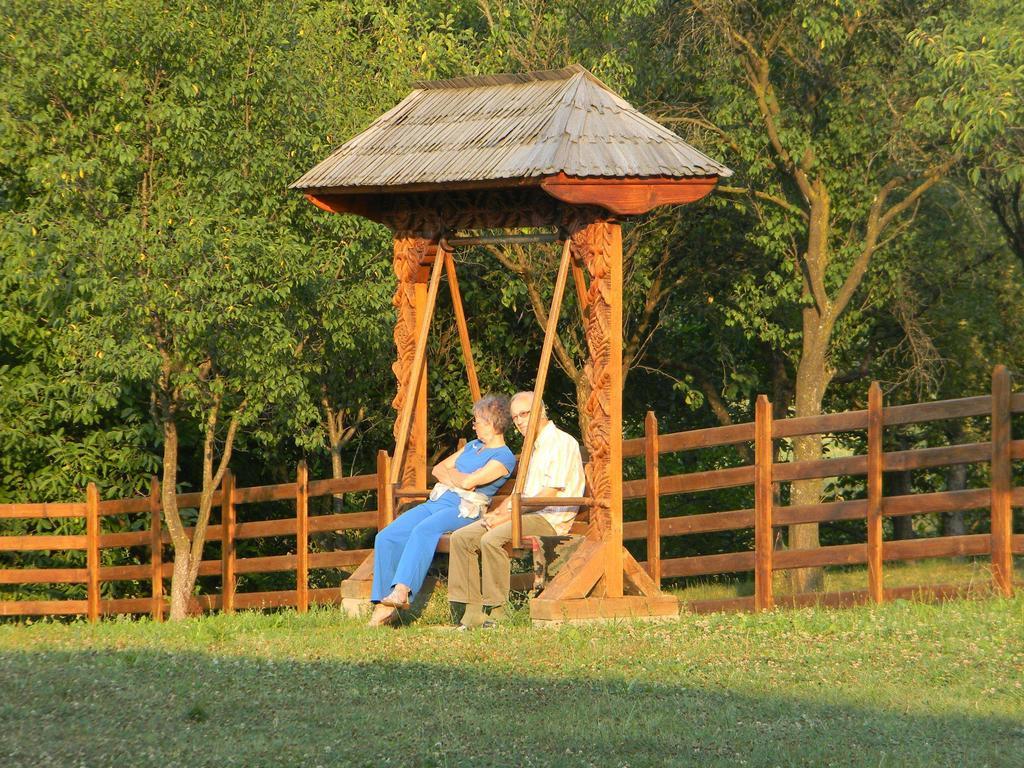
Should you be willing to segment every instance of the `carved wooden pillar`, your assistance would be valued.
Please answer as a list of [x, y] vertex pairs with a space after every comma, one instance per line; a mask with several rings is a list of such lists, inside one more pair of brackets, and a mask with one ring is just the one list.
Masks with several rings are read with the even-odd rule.
[[604, 572], [606, 593], [610, 598], [623, 595], [622, 496], [622, 268], [621, 229], [618, 223], [605, 218], [591, 218], [577, 223], [571, 235], [573, 255], [583, 262], [591, 277], [586, 315], [585, 331], [589, 354], [585, 370], [592, 391], [584, 407], [588, 423], [584, 439], [589, 456], [586, 472], [592, 496], [602, 503], [594, 507], [592, 518], [602, 539], [606, 542]]
[[[396, 411], [395, 436], [398, 441], [398, 416], [411, 388], [411, 374], [418, 329], [425, 320], [426, 286], [429, 274], [426, 264], [437, 247], [430, 239], [409, 231], [396, 231], [394, 238], [394, 268], [398, 281], [393, 301], [397, 315], [394, 336], [396, 347], [396, 360], [392, 367], [397, 380], [397, 392], [392, 404]], [[427, 371], [425, 363], [423, 368], [406, 456], [402, 473], [402, 485], [409, 487], [425, 488], [427, 479], [426, 457]]]

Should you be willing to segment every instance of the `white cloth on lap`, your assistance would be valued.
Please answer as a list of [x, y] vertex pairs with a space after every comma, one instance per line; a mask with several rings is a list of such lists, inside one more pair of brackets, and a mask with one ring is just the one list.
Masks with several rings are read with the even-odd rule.
[[490, 498], [484, 494], [474, 491], [454, 487], [438, 482], [432, 490], [429, 497], [430, 501], [436, 501], [447, 491], [453, 492], [460, 496], [460, 500], [458, 517], [463, 518], [475, 519], [485, 512], [490, 503]]

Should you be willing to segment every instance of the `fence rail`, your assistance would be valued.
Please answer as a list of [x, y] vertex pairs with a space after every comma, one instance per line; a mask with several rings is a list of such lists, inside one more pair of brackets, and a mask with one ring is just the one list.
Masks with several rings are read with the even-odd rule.
[[[870, 387], [868, 409], [809, 417], [773, 419], [770, 401], [763, 395], [758, 399], [755, 422], [660, 435], [653, 412], [648, 414], [644, 437], [624, 441], [623, 456], [645, 457], [646, 477], [624, 483], [624, 499], [647, 499], [647, 519], [623, 524], [624, 540], [647, 540], [647, 569], [655, 580], [754, 571], [755, 595], [749, 598], [701, 601], [690, 606], [693, 610], [765, 609], [781, 605], [881, 602], [912, 590], [947, 594], [956, 584], [889, 589], [883, 585], [883, 562], [939, 557], [990, 555], [992, 563], [992, 590], [1005, 596], [1013, 593], [1013, 554], [1024, 554], [1024, 536], [1012, 532], [1012, 506], [1024, 506], [1024, 488], [1012, 488], [1012, 460], [1024, 458], [1024, 440], [1011, 440], [1011, 414], [1024, 412], [1024, 395], [1010, 392], [1010, 373], [1001, 365], [992, 372], [992, 394], [934, 402], [884, 407], [877, 382]], [[988, 462], [992, 479], [988, 488], [884, 497], [882, 493], [882, 473]], [[896, 451], [883, 451], [885, 427], [984, 416], [991, 418], [990, 441]], [[991, 533], [897, 541], [882, 541], [882, 520], [890, 517], [986, 508], [990, 510]], [[776, 570], [851, 564], [868, 564], [868, 589], [846, 593], [798, 595], [775, 599], [771, 579]], [[771, 531], [774, 526], [865, 520], [867, 543], [828, 546], [805, 550], [776, 551]], [[867, 454], [809, 461], [775, 462], [772, 448], [775, 440], [818, 434], [866, 431]], [[867, 499], [775, 507], [774, 492], [777, 483], [862, 474], [866, 479]], [[754, 489], [755, 508], [665, 518], [660, 515], [660, 499], [665, 496], [750, 485]], [[754, 442], [753, 465], [660, 476], [657, 463], [660, 454], [734, 445]], [[754, 550], [663, 559], [660, 551], [662, 537], [737, 530], [754, 528]], [[955, 587], [964, 592], [979, 590], [977, 585]]]
[[[644, 458], [645, 477], [623, 483], [623, 499], [646, 500], [646, 519], [623, 524], [624, 540], [646, 540], [648, 573], [656, 580], [753, 571], [756, 593], [750, 597], [692, 603], [692, 610], [754, 610], [811, 604], [842, 605], [882, 601], [921, 592], [939, 597], [980, 591], [980, 585], [931, 585], [885, 588], [883, 563], [933, 557], [990, 556], [992, 563], [992, 591], [1009, 596], [1013, 591], [1013, 554], [1024, 554], [1024, 535], [1012, 531], [1012, 507], [1024, 505], [1024, 487], [1012, 487], [1012, 460], [1024, 458], [1024, 440], [1011, 439], [1011, 414], [1024, 412], [1024, 393], [1012, 394], [1008, 370], [999, 365], [992, 374], [992, 394], [919, 404], [884, 406], [877, 383], [870, 387], [868, 409], [809, 417], [773, 419], [769, 400], [759, 397], [753, 422], [660, 435], [654, 413], [647, 413], [644, 437], [623, 441], [623, 457]], [[220, 510], [220, 523], [208, 526], [206, 541], [221, 543], [221, 557], [200, 562], [200, 576], [221, 576], [221, 593], [193, 598], [193, 611], [292, 606], [303, 612], [311, 603], [339, 603], [339, 590], [309, 588], [309, 569], [355, 567], [372, 549], [309, 552], [309, 535], [323, 532], [383, 527], [393, 518], [393, 499], [421, 497], [424, 492], [390, 486], [390, 456], [380, 451], [376, 473], [337, 479], [309, 480], [304, 464], [298, 468], [295, 482], [238, 488], [229, 472], [212, 501]], [[0, 615], [86, 614], [92, 621], [111, 613], [148, 613], [162, 619], [165, 608], [163, 580], [171, 576], [172, 564], [162, 558], [171, 537], [161, 526], [160, 486], [154, 478], [148, 497], [102, 501], [91, 484], [84, 503], [0, 504], [0, 519], [86, 518], [86, 534], [0, 536], [0, 551], [86, 551], [87, 567], [0, 569], [0, 585], [87, 584], [86, 600], [0, 601]], [[919, 494], [883, 496], [882, 473], [977, 463], [991, 465], [990, 487]], [[985, 416], [991, 420], [989, 441], [895, 451], [883, 450], [886, 427]], [[909, 515], [954, 512], [988, 507], [992, 533], [884, 542], [882, 520]], [[771, 577], [779, 569], [868, 564], [867, 590], [774, 596]], [[867, 454], [809, 461], [775, 462], [773, 448], [776, 440], [836, 432], [866, 432]], [[867, 542], [776, 552], [772, 530], [778, 526], [864, 520]], [[777, 483], [863, 474], [868, 498], [803, 505], [775, 506]], [[658, 463], [662, 454], [753, 443], [754, 464], [661, 476]], [[754, 508], [664, 517], [660, 501], [668, 496], [752, 485]], [[662, 559], [661, 544], [664, 537], [754, 529], [753, 550]], [[377, 491], [377, 510], [309, 516], [309, 498], [359, 491]], [[295, 571], [295, 590], [237, 593], [237, 577], [244, 574]], [[239, 558], [236, 551], [237, 541], [281, 536], [296, 538], [295, 554]], [[295, 516], [276, 520], [239, 521], [237, 505], [294, 500]], [[150, 563], [102, 566], [99, 552], [116, 547], [149, 547]], [[150, 597], [102, 599], [101, 583], [122, 580], [151, 582]], [[149, 515], [148, 530], [103, 534], [103, 519], [125, 515]], [[179, 509], [199, 505], [200, 493], [178, 494]]]
[[[310, 589], [309, 570], [357, 566], [372, 550], [367, 549], [309, 552], [309, 536], [316, 533], [379, 527], [382, 518], [378, 510], [309, 516], [308, 499], [358, 491], [381, 491], [377, 473], [343, 478], [309, 481], [304, 463], [298, 466], [296, 482], [264, 486], [236, 487], [233, 475], [228, 472], [221, 488], [213, 494], [212, 505], [219, 508], [221, 523], [208, 525], [204, 544], [220, 543], [222, 557], [200, 561], [199, 576], [221, 576], [221, 595], [200, 595], [192, 599], [191, 611], [290, 606], [304, 612], [311, 603], [339, 603], [338, 588]], [[94, 621], [104, 614], [145, 613], [162, 620], [166, 608], [162, 581], [172, 576], [173, 563], [164, 560], [164, 547], [171, 543], [169, 532], [162, 526], [159, 482], [152, 479], [149, 496], [101, 501], [94, 484], [88, 485], [86, 503], [0, 504], [0, 520], [62, 518], [86, 518], [86, 534], [0, 536], [0, 551], [86, 551], [86, 568], [34, 568], [0, 569], [0, 585], [87, 584], [87, 597], [83, 600], [0, 600], [0, 616], [83, 615]], [[296, 572], [296, 590], [236, 592], [238, 575], [273, 572]], [[236, 542], [269, 537], [296, 537], [295, 553], [241, 558], [236, 555]], [[237, 521], [237, 505], [294, 500], [296, 514], [290, 518], [242, 522]], [[101, 565], [100, 552], [107, 548], [148, 547], [151, 562], [131, 565]], [[115, 581], [150, 582], [150, 597], [102, 599], [101, 584]], [[141, 514], [150, 517], [147, 530], [103, 534], [103, 518]], [[177, 494], [178, 509], [199, 506], [200, 493]], [[191, 538], [195, 529], [186, 527], [186, 534]]]

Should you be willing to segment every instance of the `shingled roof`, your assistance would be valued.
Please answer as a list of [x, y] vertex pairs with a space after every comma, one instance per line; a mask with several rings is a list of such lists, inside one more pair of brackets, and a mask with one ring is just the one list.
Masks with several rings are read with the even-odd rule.
[[297, 190], [351, 192], [399, 188], [409, 185], [465, 183], [549, 177], [560, 173], [570, 177], [683, 179], [731, 176], [732, 171], [697, 150], [666, 128], [632, 107], [583, 67], [576, 65], [558, 70], [461, 78], [421, 83], [405, 99], [291, 185]]

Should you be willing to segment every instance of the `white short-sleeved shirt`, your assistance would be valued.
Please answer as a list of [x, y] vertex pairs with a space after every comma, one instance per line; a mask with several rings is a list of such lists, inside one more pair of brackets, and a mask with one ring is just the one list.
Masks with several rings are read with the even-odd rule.
[[[536, 437], [523, 492], [524, 497], [536, 496], [545, 487], [556, 488], [560, 497], [575, 498], [584, 496], [586, 480], [578, 442], [569, 434], [559, 429], [550, 420]], [[559, 535], [567, 535], [579, 507], [560, 507], [550, 506], [535, 511], [548, 521]]]

